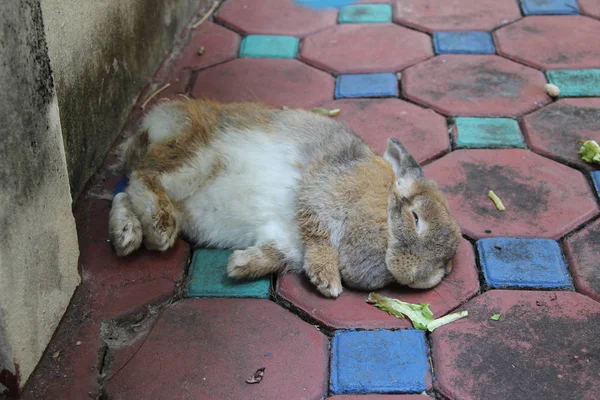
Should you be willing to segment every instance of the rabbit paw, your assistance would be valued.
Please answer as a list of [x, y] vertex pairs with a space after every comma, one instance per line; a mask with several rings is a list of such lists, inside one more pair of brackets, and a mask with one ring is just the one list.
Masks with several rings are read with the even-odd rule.
[[249, 270], [252, 266], [251, 261], [253, 257], [250, 251], [248, 249], [244, 250], [234, 250], [228, 262], [227, 267], [227, 272], [229, 277], [237, 279], [243, 279], [248, 278], [251, 274]]
[[235, 250], [230, 258], [227, 267], [227, 272], [229, 277], [237, 279], [253, 279], [268, 275], [278, 271], [277, 259], [269, 258], [267, 254], [259, 247], [251, 247], [244, 250]]
[[322, 272], [317, 274], [309, 271], [308, 275], [311, 281], [315, 286], [320, 293], [327, 297], [333, 298], [337, 298], [341, 294], [343, 290], [341, 279], [339, 272], [335, 273], [327, 273], [327, 271], [320, 271]]
[[150, 226], [145, 232], [144, 244], [147, 249], [150, 250], [166, 251], [167, 250], [174, 245], [175, 241], [177, 238], [177, 232], [175, 224], [171, 226], [167, 227]]
[[[122, 257], [130, 254], [141, 246], [143, 236], [141, 223], [130, 207], [127, 206], [127, 199], [118, 198], [110, 212], [109, 228], [109, 235], [117, 256]], [[125, 202], [120, 201], [125, 200]]]

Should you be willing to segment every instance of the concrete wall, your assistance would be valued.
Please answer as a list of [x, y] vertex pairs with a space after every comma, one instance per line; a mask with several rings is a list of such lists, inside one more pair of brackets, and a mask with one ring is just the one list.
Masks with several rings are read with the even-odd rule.
[[3, 92], [0, 101], [0, 351], [0, 394], [7, 388], [14, 392], [18, 387], [18, 375], [25, 379], [32, 372], [62, 316], [79, 281], [77, 268], [78, 254], [77, 240], [70, 196], [57, 99], [54, 88], [44, 34], [39, 0], [14, 0], [1, 4], [0, 9], [0, 86]]
[[11, 0], [0, 2], [0, 86], [3, 91], [0, 103], [0, 398], [5, 390], [16, 393], [32, 372], [61, 318], [79, 281], [77, 240], [71, 200], [81, 193], [87, 181], [99, 166], [119, 132], [141, 89], [148, 83], [198, 6], [208, 4], [209, 0]]
[[72, 195], [75, 200], [81, 192], [86, 182], [97, 169], [120, 130], [138, 94], [154, 73], [171, 48], [176, 37], [192, 16], [194, 11], [201, 3], [208, 4], [208, 0], [41, 0], [49, 51], [57, 92]]

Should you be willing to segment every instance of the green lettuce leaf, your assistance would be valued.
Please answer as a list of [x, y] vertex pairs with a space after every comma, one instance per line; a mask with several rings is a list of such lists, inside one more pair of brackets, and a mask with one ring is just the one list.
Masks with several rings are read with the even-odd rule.
[[409, 318], [416, 329], [433, 331], [436, 328], [464, 317], [468, 315], [467, 311], [450, 314], [435, 320], [429, 304], [421, 303], [415, 304], [404, 302], [400, 300], [388, 297], [375, 293], [370, 293], [368, 297], [367, 302], [384, 311], [399, 318]]
[[586, 140], [588, 141], [583, 141], [579, 153], [583, 160], [589, 163], [596, 163], [600, 164], [600, 147], [596, 141], [590, 140]]

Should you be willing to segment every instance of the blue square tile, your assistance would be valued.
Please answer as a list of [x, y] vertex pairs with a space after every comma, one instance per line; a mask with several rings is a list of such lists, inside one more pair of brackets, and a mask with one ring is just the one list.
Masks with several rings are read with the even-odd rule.
[[240, 57], [245, 58], [279, 58], [292, 59], [297, 56], [299, 45], [299, 39], [291, 36], [263, 35], [249, 35], [243, 39], [240, 48]]
[[579, 14], [579, 8], [576, 0], [521, 0], [521, 5], [524, 15], [549, 15], [572, 14]]
[[487, 32], [439, 32], [433, 34], [434, 49], [436, 54], [495, 54], [495, 48], [491, 34]]
[[189, 281], [187, 289], [187, 297], [222, 297], [245, 298], [269, 298], [270, 286], [270, 278], [265, 278], [253, 281], [238, 281], [228, 277], [226, 271], [226, 267], [232, 251], [209, 249], [198, 249], [194, 251], [189, 272]]
[[293, 0], [297, 3], [303, 6], [308, 7], [314, 9], [321, 10], [329, 8], [338, 8], [352, 3], [357, 0]]
[[392, 5], [388, 4], [362, 4], [358, 5], [351, 5], [340, 8], [339, 21], [340, 24], [349, 23], [387, 23], [392, 22]]
[[411, 329], [396, 331], [338, 331], [333, 338], [330, 385], [331, 393], [336, 394], [397, 393], [420, 393], [427, 390], [430, 375], [424, 331]]
[[594, 171], [590, 173], [594, 185], [598, 196], [600, 197], [600, 171]]
[[507, 238], [490, 238], [477, 241], [477, 247], [484, 276], [488, 285], [494, 288], [511, 287], [546, 288], [571, 288], [571, 281], [558, 243], [554, 240], [542, 239]]
[[396, 97], [398, 94], [398, 85], [397, 76], [392, 73], [375, 73], [373, 74], [355, 74], [341, 75], [336, 79], [335, 97], [338, 99], [344, 98], [379, 97]]
[[517, 121], [509, 118], [482, 118], [458, 117], [456, 120], [456, 146], [459, 148], [525, 148], [525, 142], [521, 132]]
[[124, 192], [128, 184], [128, 178], [126, 175], [122, 175], [120, 179], [115, 186], [114, 190], [113, 191], [113, 196], [114, 196], [119, 193]]

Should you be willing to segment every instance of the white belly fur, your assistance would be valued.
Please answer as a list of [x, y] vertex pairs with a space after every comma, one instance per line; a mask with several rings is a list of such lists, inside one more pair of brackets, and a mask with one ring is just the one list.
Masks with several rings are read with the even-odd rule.
[[[302, 172], [294, 146], [281, 135], [258, 132], [234, 132], [220, 136], [198, 155], [198, 160], [194, 160], [193, 165], [206, 173], [210, 165], [218, 158], [224, 161], [224, 169], [215, 179], [196, 190], [192, 189], [196, 183], [193, 179], [188, 180], [189, 197], [181, 193], [185, 189], [174, 185], [165, 185], [168, 192], [176, 197], [186, 197], [184, 203], [187, 213], [186, 220], [182, 221], [183, 233], [197, 243], [222, 248], [242, 249], [252, 246], [276, 242], [277, 246], [291, 260], [298, 261], [302, 260], [302, 245], [298, 228], [295, 222], [295, 200]], [[178, 179], [164, 179], [171, 182], [182, 182]]]

